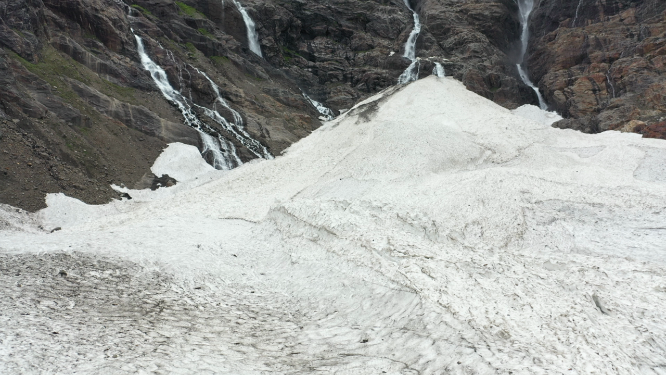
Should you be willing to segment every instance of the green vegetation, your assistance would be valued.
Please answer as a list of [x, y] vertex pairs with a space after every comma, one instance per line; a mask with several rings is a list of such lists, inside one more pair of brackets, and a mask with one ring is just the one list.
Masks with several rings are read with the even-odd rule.
[[198, 28], [200, 29], [197, 29], [201, 34], [210, 38], [214, 38], [214, 35], [210, 33], [207, 29], [203, 28]]
[[245, 73], [245, 75], [246, 77], [260, 82], [265, 80], [262, 78], [251, 74]]
[[96, 35], [93, 34], [89, 32], [84, 30], [83, 35], [84, 38], [91, 39], [99, 41], [99, 40]]
[[182, 2], [178, 1], [175, 1], [176, 5], [180, 8], [182, 14], [184, 14], [191, 17], [200, 18], [205, 18], [205, 15], [200, 12], [194, 8]]
[[130, 102], [134, 99], [135, 88], [121, 86], [106, 80], [102, 78], [101, 83], [105, 86], [99, 91], [105, 92], [106, 95], [122, 100]]
[[298, 56], [298, 57], [302, 57], [300, 54], [284, 46], [281, 46], [281, 48], [283, 52], [283, 57], [286, 62], [290, 62], [291, 61], [293, 57]]
[[17, 34], [23, 38], [25, 38], [26, 37], [24, 33], [18, 29], [14, 28], [12, 28], [13, 31], [17, 33]]
[[185, 44], [186, 49], [191, 53], [193, 54], [196, 53], [197, 50], [195, 46], [190, 42], [189, 42]]
[[[135, 89], [128, 87], [124, 87], [108, 81], [86, 67], [52, 47], [48, 46], [43, 51], [40, 61], [36, 64], [29, 61], [12, 52], [12, 57], [18, 61], [29, 71], [48, 83], [51, 87], [52, 93], [58, 96], [66, 103], [79, 110], [82, 115], [88, 117], [91, 124], [106, 121], [103, 117], [74, 91], [70, 84], [71, 80], [76, 80], [98, 90], [108, 96], [126, 102], [134, 102]], [[83, 137], [91, 136], [94, 131], [88, 125], [72, 127]], [[86, 155], [85, 149], [76, 142], [67, 143], [68, 148], [78, 151], [80, 155]]]
[[229, 58], [228, 58], [224, 56], [211, 56], [210, 59], [216, 64], [221, 65], [225, 64], [229, 62]]
[[153, 15], [151, 12], [137, 4], [132, 4], [131, 7], [140, 11], [144, 14], [146, 15], [153, 16]]

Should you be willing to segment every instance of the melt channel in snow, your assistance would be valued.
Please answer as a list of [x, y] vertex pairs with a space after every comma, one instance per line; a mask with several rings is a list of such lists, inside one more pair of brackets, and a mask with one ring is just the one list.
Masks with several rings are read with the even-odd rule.
[[171, 145], [156, 164], [154, 172], [178, 175], [184, 182], [152, 192], [128, 192], [135, 198], [92, 207], [60, 194], [47, 196], [49, 207], [32, 216], [3, 206], [0, 229], [0, 274], [4, 298], [0, 300], [0, 373], [113, 373], [162, 372], [243, 374], [311, 372], [351, 374], [530, 373], [605, 374], [664, 373], [666, 353], [666, 173], [658, 160], [666, 160], [665, 142], [617, 132], [588, 135], [547, 125], [558, 118], [530, 105], [511, 112], [471, 92], [452, 79], [431, 77], [378, 94], [323, 126], [273, 160], [257, 160], [227, 172], [205, 167], [192, 146]]

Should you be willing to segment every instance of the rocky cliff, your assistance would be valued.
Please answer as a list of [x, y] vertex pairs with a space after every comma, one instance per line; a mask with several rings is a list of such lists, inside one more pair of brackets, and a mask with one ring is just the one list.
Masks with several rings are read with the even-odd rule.
[[566, 117], [556, 126], [577, 129], [587, 132], [598, 132], [609, 130], [633, 131], [652, 137], [665, 138], [666, 102], [666, 2], [659, 0], [583, 0], [576, 1], [541, 0], [536, 6], [530, 25], [533, 37], [530, 41], [528, 66], [534, 82], [538, 82], [539, 87], [550, 106]]
[[[258, 156], [238, 135], [248, 136], [273, 156], [320, 126], [319, 113], [304, 93], [338, 113], [367, 96], [394, 84], [411, 61], [403, 56], [405, 43], [415, 26], [410, 7], [420, 16], [422, 28], [415, 47], [420, 78], [431, 74], [436, 63], [471, 90], [508, 108], [538, 101], [535, 92], [521, 81], [517, 73], [520, 27], [517, 4], [509, 0], [183, 0], [0, 0], [0, 202], [31, 210], [44, 207], [44, 193], [62, 192], [90, 203], [101, 203], [117, 196], [109, 184], [148, 188], [157, 180], [148, 169], [166, 143], [176, 141], [197, 145], [210, 162], [215, 156], [202, 140], [201, 131], [226, 140], [236, 151], [238, 163]], [[583, 0], [575, 6], [561, 0], [541, 0], [532, 15], [528, 70], [552, 107], [568, 118], [558, 125], [590, 131], [629, 129], [659, 137], [666, 125], [660, 122], [664, 105], [664, 3], [658, 0], [640, 2]], [[176, 102], [168, 100], [140, 59], [136, 37], [140, 38], [151, 61], [163, 69], [167, 82], [193, 110], [185, 118]], [[242, 9], [254, 21], [262, 57], [251, 51]], [[200, 130], [187, 126], [189, 116], [198, 117]]]

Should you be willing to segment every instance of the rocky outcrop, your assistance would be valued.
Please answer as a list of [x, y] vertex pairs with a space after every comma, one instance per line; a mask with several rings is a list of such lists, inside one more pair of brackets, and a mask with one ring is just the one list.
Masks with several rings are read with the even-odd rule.
[[[279, 67], [308, 91], [311, 96], [335, 109], [349, 108], [359, 99], [396, 83], [399, 76], [411, 62], [402, 56], [405, 43], [414, 25], [412, 16], [403, 0], [380, 1], [370, 0], [355, 0], [267, 1], [249, 0], [244, 2], [257, 22], [263, 50], [267, 60]], [[463, 3], [452, 1], [419, 0], [411, 3], [421, 17], [423, 29], [417, 43], [417, 55], [420, 59], [420, 76], [430, 75], [436, 62], [442, 63], [447, 73], [462, 81], [469, 89], [510, 108], [526, 103], [538, 103], [536, 95], [518, 79], [513, 53], [520, 27], [516, 14], [517, 8], [513, 1], [505, 0], [482, 1], [473, 0]], [[225, 13], [221, 20], [223, 27], [242, 41], [245, 37], [238, 27], [241, 20], [231, 2], [226, 2]]]
[[519, 79], [516, 68], [518, 45], [520, 34], [520, 22], [517, 15], [518, 11], [516, 3], [510, 0], [482, 1], [468, 1], [464, 2], [454, 1], [424, 0], [418, 3], [417, 8], [425, 24], [423, 37], [418, 47], [425, 56], [441, 56], [447, 59], [444, 64], [447, 73], [464, 83], [467, 88], [508, 108], [514, 108], [526, 103], [538, 104], [538, 99], [533, 91]]
[[[0, 157], [5, 172], [0, 177], [0, 202], [34, 210], [43, 206], [43, 193], [61, 191], [90, 203], [102, 203], [115, 196], [108, 185], [145, 186], [151, 163], [167, 142], [178, 141], [201, 146], [197, 131], [187, 127], [177, 108], [164, 97], [140, 61], [134, 34], [140, 36], [150, 58], [164, 69], [171, 86], [183, 93], [208, 132], [225, 138], [236, 147], [241, 162], [257, 157], [230, 130], [204, 115], [206, 110], [214, 108], [228, 121], [238, 115], [244, 131], [275, 156], [319, 126], [319, 114], [303, 93], [337, 111], [350, 108], [358, 101], [395, 83], [411, 61], [403, 56], [405, 44], [415, 22], [404, 0], [239, 0], [255, 21], [263, 58], [250, 51], [245, 24], [235, 2], [214, 0], [134, 0], [126, 4], [119, 0], [0, 0]], [[666, 5], [661, 0], [582, 0], [576, 4], [558, 0], [541, 0], [532, 16], [528, 69], [551, 106], [567, 118], [556, 125], [594, 132], [610, 129], [639, 132], [655, 137], [664, 137], [663, 112], [666, 108], [664, 72], [666, 61], [665, 17]], [[539, 102], [534, 91], [519, 79], [516, 67], [520, 29], [517, 6], [514, 0], [410, 0], [409, 5], [419, 14], [423, 28], [415, 44], [420, 78], [431, 74], [436, 62], [471, 90], [508, 108]], [[230, 108], [222, 105], [217, 91]]]
[[551, 107], [567, 118], [555, 125], [559, 127], [571, 128], [593, 133], [608, 130], [615, 130], [639, 132], [651, 137], [664, 137], [663, 127], [656, 125], [666, 118], [666, 2], [659, 0], [634, 1], [628, 0], [584, 0], [578, 1], [542, 0], [533, 14], [531, 22], [531, 38], [529, 52], [529, 71]]
[[[216, 97], [210, 84], [197, 70], [205, 71], [219, 85], [223, 96], [243, 117], [246, 131], [276, 154], [320, 125], [317, 111], [307, 103], [296, 86], [267, 62], [245, 53], [238, 42], [204, 14], [199, 2], [190, 8], [168, 1], [133, 4], [131, 17], [122, 2], [113, 0], [0, 0], [0, 9], [0, 141], [0, 165], [4, 168], [0, 177], [0, 202], [32, 210], [44, 207], [44, 193], [62, 192], [90, 203], [103, 203], [116, 196], [109, 184], [139, 186], [154, 160], [167, 142], [179, 141], [196, 145], [200, 143], [198, 132], [184, 125], [182, 115], [165, 100], [140, 62], [131, 28], [141, 35], [151, 56], [167, 71], [172, 85], [184, 92], [202, 108], [215, 106]], [[243, 161], [256, 157], [236, 144]], [[223, 133], [219, 126], [210, 121], [213, 131]], [[275, 99], [267, 92], [280, 93]]]

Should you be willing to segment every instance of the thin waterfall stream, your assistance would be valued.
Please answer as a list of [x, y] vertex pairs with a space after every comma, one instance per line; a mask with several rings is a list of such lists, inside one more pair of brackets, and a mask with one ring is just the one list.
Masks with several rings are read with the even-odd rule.
[[446, 77], [445, 76], [445, 70], [441, 63], [437, 62], [434, 67], [433, 70], [432, 74], [440, 78]]
[[315, 100], [310, 97], [304, 92], [301, 89], [303, 97], [307, 100], [314, 106], [321, 115], [319, 119], [323, 121], [329, 121], [335, 118], [336, 116], [334, 112], [329, 108], [325, 106], [321, 103]]
[[170, 102], [176, 105], [183, 116], [186, 124], [198, 130], [202, 141], [203, 147], [202, 154], [207, 155], [209, 152], [212, 157], [212, 165], [217, 169], [231, 169], [242, 164], [240, 159], [233, 144], [222, 137], [218, 135], [217, 140], [210, 135], [214, 131], [207, 125], [200, 121], [185, 97], [183, 96], [181, 92], [174, 89], [169, 82], [166, 72], [147, 55], [142, 38], [135, 34], [132, 30], [137, 43], [137, 48], [143, 68], [149, 71], [154, 82], [164, 97]]
[[416, 56], [416, 43], [421, 30], [421, 26], [420, 19], [416, 11], [411, 6], [408, 0], [404, 0], [404, 3], [411, 12], [413, 16], [414, 24], [414, 28], [411, 32], [407, 41], [405, 44], [405, 50], [403, 57], [410, 59], [411, 63], [407, 69], [402, 73], [398, 80], [398, 84], [403, 84], [417, 80], [419, 75], [420, 63]]
[[534, 7], [534, 0], [518, 0], [520, 22], [521, 24], [521, 42], [520, 59], [517, 65], [519, 75], [523, 82], [534, 90], [538, 97], [540, 108], [545, 110], [547, 109], [547, 105], [539, 90], [532, 82], [529, 77], [527, 72], [523, 66], [528, 45], [529, 37], [529, 17]]
[[[219, 88], [210, 77], [203, 72], [193, 67], [196, 72], [207, 78], [216, 95], [212, 109], [197, 104], [183, 95], [182, 92], [173, 88], [164, 69], [152, 60], [146, 52], [143, 39], [130, 29], [137, 42], [137, 49], [142, 65], [151, 75], [154, 82], [164, 97], [178, 108], [184, 118], [185, 124], [197, 130], [202, 142], [202, 156], [211, 155], [211, 163], [215, 169], [232, 169], [243, 164], [233, 143], [227, 140], [209, 125], [199, 119], [193, 108], [200, 110], [208, 117], [219, 125], [258, 158], [273, 159], [271, 153], [258, 141], [251, 137], [244, 128], [242, 117], [238, 112], [231, 108], [221, 95]], [[225, 108], [234, 118], [233, 122], [228, 121], [215, 107], [219, 104]], [[171, 52], [167, 50], [167, 55], [171, 57], [178, 66], [179, 72], [179, 80], [182, 88], [182, 71]], [[128, 10], [128, 17], [131, 17], [132, 8], [123, 3]]]
[[256, 25], [246, 10], [238, 0], [232, 0], [235, 5], [242, 16], [246, 27], [247, 33], [247, 37], [250, 50], [260, 57], [263, 57], [260, 46], [258, 33], [256, 31]]

